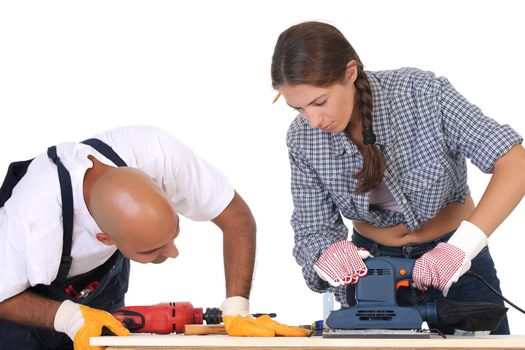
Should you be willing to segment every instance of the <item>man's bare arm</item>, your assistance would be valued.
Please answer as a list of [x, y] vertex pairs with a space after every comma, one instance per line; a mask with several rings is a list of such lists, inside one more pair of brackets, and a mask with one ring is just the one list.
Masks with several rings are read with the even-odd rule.
[[0, 318], [27, 325], [46, 328], [53, 328], [55, 315], [60, 305], [60, 302], [45, 298], [28, 291], [25, 291], [1, 302], [0, 303]]
[[236, 192], [230, 204], [226, 208], [219, 216], [212, 220], [223, 232], [223, 250], [226, 285], [226, 296], [240, 296], [249, 298], [254, 266], [256, 242], [256, 226], [255, 221], [249, 208], [242, 198]]

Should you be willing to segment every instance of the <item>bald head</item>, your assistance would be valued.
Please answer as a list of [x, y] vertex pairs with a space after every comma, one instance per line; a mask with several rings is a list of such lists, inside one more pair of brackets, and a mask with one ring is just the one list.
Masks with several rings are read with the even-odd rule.
[[126, 167], [118, 167], [109, 169], [99, 176], [91, 188], [89, 203], [91, 213], [96, 223], [117, 247], [132, 245], [138, 251], [142, 250], [146, 251], [155, 249], [173, 240], [178, 228], [178, 217], [173, 210], [167, 197], [150, 177], [138, 169]]

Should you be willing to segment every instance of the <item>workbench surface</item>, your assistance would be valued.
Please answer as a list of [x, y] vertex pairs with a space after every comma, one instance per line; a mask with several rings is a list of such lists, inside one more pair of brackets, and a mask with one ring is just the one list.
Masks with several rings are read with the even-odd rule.
[[326, 339], [319, 336], [306, 338], [273, 337], [269, 338], [239, 337], [233, 337], [222, 335], [191, 336], [177, 335], [143, 335], [134, 334], [128, 337], [96, 337], [91, 339], [91, 345], [108, 346], [107, 350], [132, 350], [166, 349], [189, 350], [204, 349], [209, 350], [226, 348], [230, 350], [251, 349], [278, 349], [282, 350], [293, 349], [305, 349], [309, 350], [332, 349], [372, 350], [377, 349], [436, 349], [444, 350], [473, 348], [478, 349], [520, 349], [525, 350], [525, 335], [497, 336], [449, 336], [445, 339], [433, 336], [429, 339], [371, 339], [367, 338], [341, 339], [332, 338]]

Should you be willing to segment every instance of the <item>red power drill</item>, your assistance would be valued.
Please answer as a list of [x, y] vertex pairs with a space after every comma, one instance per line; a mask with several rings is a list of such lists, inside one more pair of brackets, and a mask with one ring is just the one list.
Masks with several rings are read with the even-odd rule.
[[130, 332], [143, 333], [169, 334], [174, 332], [179, 333], [183, 333], [185, 324], [203, 324], [203, 320], [208, 324], [220, 324], [222, 320], [222, 311], [218, 308], [207, 308], [204, 314], [202, 308], [194, 308], [190, 302], [170, 302], [168, 303], [161, 303], [149, 306], [130, 306], [120, 308], [113, 312], [113, 316], [119, 320]]

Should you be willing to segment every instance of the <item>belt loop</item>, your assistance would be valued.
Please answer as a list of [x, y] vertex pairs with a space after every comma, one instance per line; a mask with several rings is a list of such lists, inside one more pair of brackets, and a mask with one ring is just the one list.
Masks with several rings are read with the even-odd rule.
[[381, 249], [380, 249], [378, 244], [374, 242], [375, 243], [372, 243], [369, 249], [370, 254], [374, 256], [374, 257], [381, 256]]
[[410, 243], [402, 247], [402, 251], [405, 258], [409, 259], [416, 255], [420, 252], [420, 248], [419, 245], [412, 243]]

